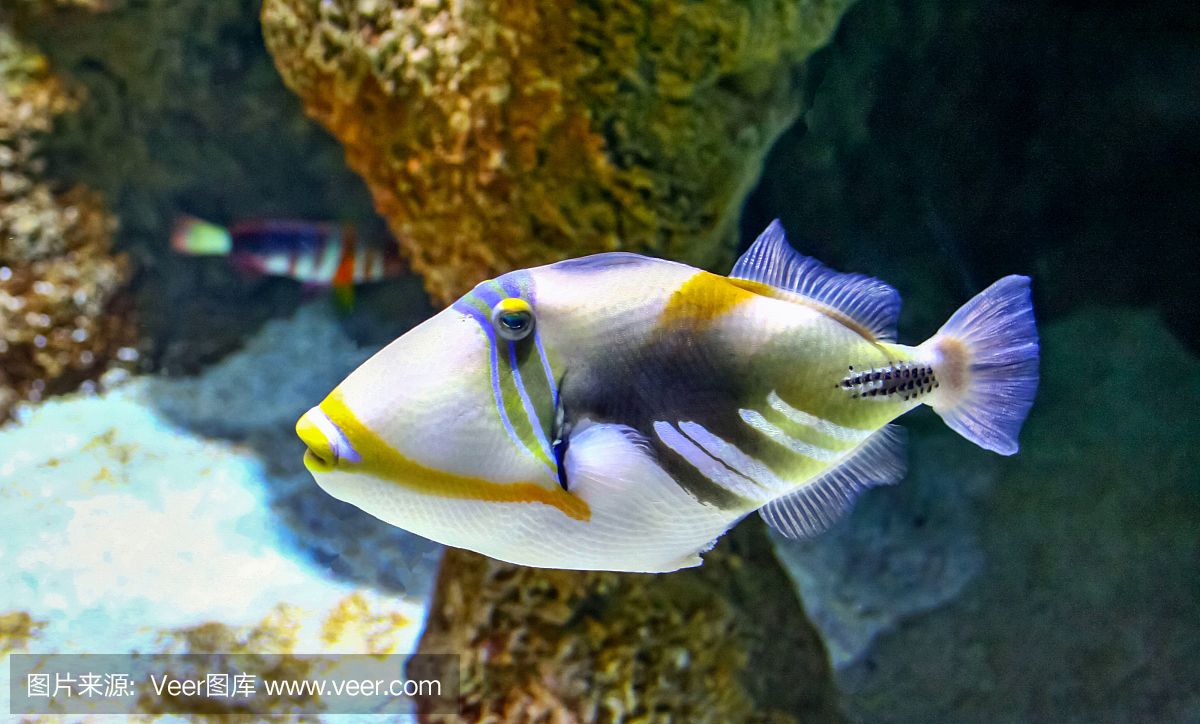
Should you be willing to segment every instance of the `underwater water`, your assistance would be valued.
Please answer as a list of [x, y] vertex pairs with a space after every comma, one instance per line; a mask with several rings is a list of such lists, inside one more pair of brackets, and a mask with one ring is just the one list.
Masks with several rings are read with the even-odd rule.
[[[1200, 7], [1188, 2], [1121, 3], [844, 0], [505, 3], [379, 0], [0, 0], [0, 718], [73, 721], [112, 712], [138, 720], [336, 718], [349, 713], [431, 721], [1200, 722], [1200, 340], [1194, 246], [1200, 235]], [[1028, 275], [1040, 349], [1037, 390], [1014, 455], [993, 454], [955, 432], [928, 406], [902, 415], [904, 479], [868, 489], [824, 533], [797, 541], [744, 509], [699, 566], [670, 571], [654, 551], [686, 509], [722, 514], [734, 504], [680, 471], [660, 493], [628, 462], [652, 447], [632, 414], [678, 418], [674, 451], [701, 439], [690, 413], [713, 401], [736, 413], [741, 392], [776, 373], [708, 363], [672, 368], [719, 313], [678, 306], [654, 325], [637, 316], [639, 299], [679, 299], [684, 289], [620, 266], [597, 284], [597, 261], [574, 264], [571, 342], [554, 348], [554, 318], [538, 317], [526, 347], [522, 314], [552, 305], [548, 282], [530, 307], [527, 276], [511, 276], [454, 307], [511, 343], [514, 383], [461, 372], [505, 368], [505, 355], [412, 331], [488, 278], [600, 252], [629, 251], [725, 274], [775, 218], [797, 250], [838, 270], [875, 276], [899, 291], [898, 341], [916, 346], [997, 278]], [[370, 403], [380, 444], [428, 455], [403, 469], [428, 499], [332, 486], [321, 475], [371, 446], [332, 411], [300, 442], [296, 421], [395, 338], [350, 406]], [[320, 696], [310, 690], [268, 693], [266, 681], [369, 681], [366, 672], [445, 686], [443, 695]], [[554, 473], [548, 487], [462, 494], [488, 508], [438, 508], [442, 490], [514, 475], [524, 454]], [[557, 364], [574, 354], [598, 370], [612, 360], [639, 360], [572, 397]], [[625, 530], [612, 539], [572, 538], [586, 523], [513, 524], [532, 507]], [[634, 502], [624, 520], [570, 484], [615, 467], [608, 495]], [[604, 439], [577, 416], [584, 401], [641, 436]], [[782, 370], [804, 380], [821, 367], [825, 347], [794, 351]], [[207, 677], [229, 672], [258, 688], [216, 694]], [[549, 550], [590, 570], [520, 566]], [[165, 676], [206, 681], [196, 692], [155, 688]], [[88, 667], [104, 672], [99, 692], [81, 688]], [[439, 544], [404, 528], [415, 528], [487, 553]], [[843, 372], [857, 358], [830, 346]], [[612, 401], [628, 388], [650, 402]], [[659, 346], [635, 356], [641, 333]]]

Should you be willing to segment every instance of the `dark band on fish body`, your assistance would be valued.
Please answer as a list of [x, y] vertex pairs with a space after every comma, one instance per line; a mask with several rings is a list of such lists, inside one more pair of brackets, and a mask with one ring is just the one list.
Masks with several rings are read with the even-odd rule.
[[236, 251], [261, 255], [270, 254], [284, 254], [297, 257], [322, 251], [329, 244], [340, 244], [343, 231], [338, 225], [324, 223], [281, 220], [264, 220], [252, 222], [243, 222], [232, 224], [229, 229]]
[[[671, 477], [700, 502], [725, 509], [734, 509], [745, 505], [743, 497], [712, 480], [656, 436], [654, 422], [694, 422], [786, 477], [790, 453], [745, 424], [739, 414], [739, 400], [764, 399], [769, 391], [749, 370], [750, 360], [743, 356], [723, 353], [715, 335], [675, 327], [654, 336], [648, 344], [617, 350], [605, 358], [589, 360], [588, 368], [575, 370], [563, 384], [564, 406], [574, 420], [586, 418], [603, 423], [626, 425], [641, 433], [660, 464]], [[712, 459], [720, 465], [729, 468], [723, 461]]]

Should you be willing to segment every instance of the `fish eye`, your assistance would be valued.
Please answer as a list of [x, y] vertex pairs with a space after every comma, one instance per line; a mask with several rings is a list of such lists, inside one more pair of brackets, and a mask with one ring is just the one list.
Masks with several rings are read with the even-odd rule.
[[492, 323], [498, 335], [505, 340], [518, 341], [526, 337], [532, 332], [534, 325], [534, 318], [532, 309], [526, 300], [516, 298], [507, 298], [500, 301], [495, 307], [492, 313]]

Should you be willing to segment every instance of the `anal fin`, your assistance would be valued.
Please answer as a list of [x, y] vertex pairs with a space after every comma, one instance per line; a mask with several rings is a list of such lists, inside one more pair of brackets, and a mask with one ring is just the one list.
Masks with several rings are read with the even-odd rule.
[[824, 532], [851, 509], [859, 495], [870, 487], [897, 483], [905, 474], [906, 466], [903, 428], [897, 425], [887, 425], [870, 436], [841, 463], [798, 489], [773, 500], [760, 509], [759, 513], [770, 526], [787, 538], [809, 538]]

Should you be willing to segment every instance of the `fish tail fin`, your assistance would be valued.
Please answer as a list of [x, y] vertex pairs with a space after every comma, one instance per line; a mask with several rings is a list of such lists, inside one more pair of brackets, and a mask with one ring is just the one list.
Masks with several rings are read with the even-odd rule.
[[1018, 434], [1032, 404], [1038, 383], [1039, 342], [1031, 301], [1030, 278], [1011, 274], [981, 292], [957, 311], [934, 336], [918, 348], [933, 367], [937, 387], [927, 401], [952, 429], [983, 448], [1007, 456], [1018, 451]]
[[355, 291], [353, 283], [336, 284], [332, 287], [334, 302], [337, 309], [343, 313], [348, 313], [353, 310], [355, 297]]
[[228, 255], [232, 248], [232, 235], [226, 228], [189, 215], [181, 215], [176, 218], [170, 239], [171, 247], [177, 253], [193, 256], [217, 256]]

